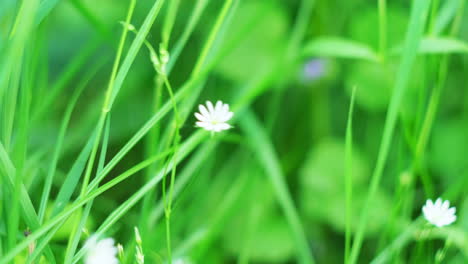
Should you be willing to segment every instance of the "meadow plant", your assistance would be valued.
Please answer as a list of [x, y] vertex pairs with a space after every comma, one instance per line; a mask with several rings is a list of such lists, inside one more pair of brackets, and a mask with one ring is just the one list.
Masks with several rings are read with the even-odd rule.
[[465, 80], [468, 75], [468, 19], [465, 0], [364, 1], [360, 0], [193, 0], [116, 1], [68, 0], [1, 0], [0, 5], [0, 264], [124, 264], [315, 263], [468, 263], [468, 161], [465, 154], [468, 141], [468, 95]]

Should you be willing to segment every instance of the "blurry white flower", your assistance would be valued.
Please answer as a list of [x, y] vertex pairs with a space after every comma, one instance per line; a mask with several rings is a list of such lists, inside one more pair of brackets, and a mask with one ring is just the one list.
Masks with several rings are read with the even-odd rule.
[[96, 235], [92, 235], [85, 243], [86, 255], [85, 260], [85, 264], [118, 264], [119, 262], [117, 258], [118, 249], [114, 244], [114, 239], [110, 238], [106, 238], [101, 240], [100, 241]]
[[432, 200], [428, 199], [422, 209], [425, 218], [432, 224], [438, 227], [449, 225], [456, 220], [456, 214], [455, 216], [456, 209], [455, 207], [449, 208], [450, 202], [447, 200], [443, 202], [441, 198], [438, 198], [434, 204]]
[[196, 122], [196, 126], [212, 132], [219, 132], [231, 128], [231, 124], [225, 123], [230, 120], [233, 116], [233, 112], [229, 111], [229, 104], [224, 104], [218, 100], [215, 106], [209, 101], [206, 102], [206, 107], [203, 105], [199, 105], [199, 109], [200, 113], [195, 113], [195, 117], [199, 120]]

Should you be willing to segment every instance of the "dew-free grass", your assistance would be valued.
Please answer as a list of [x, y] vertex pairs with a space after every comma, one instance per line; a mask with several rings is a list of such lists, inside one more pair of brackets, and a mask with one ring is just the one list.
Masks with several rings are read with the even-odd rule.
[[[463, 263], [468, 261], [467, 161], [463, 158], [467, 115], [466, 93], [468, 20], [464, 0], [368, 1], [273, 0], [122, 1], [60, 0], [6, 0], [0, 4], [0, 263], [169, 263]], [[197, 125], [199, 106], [208, 101], [225, 103], [234, 114], [222, 130], [213, 129], [223, 117], [212, 108], [203, 126]], [[423, 205], [440, 197], [457, 210], [437, 206], [422, 214]]]

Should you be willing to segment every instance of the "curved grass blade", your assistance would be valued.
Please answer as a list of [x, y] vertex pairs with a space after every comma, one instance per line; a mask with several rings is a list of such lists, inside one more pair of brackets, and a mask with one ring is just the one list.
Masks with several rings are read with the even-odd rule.
[[79, 97], [89, 81], [96, 73], [98, 69], [102, 67], [105, 60], [101, 60], [100, 62], [96, 64], [90, 70], [88, 74], [86, 74], [82, 81], [75, 90], [67, 106], [61, 125], [55, 146], [51, 163], [47, 173], [41, 198], [39, 209], [39, 219], [42, 224], [44, 218], [46, 206], [48, 201], [51, 189], [53, 179], [56, 169], [65, 136], [71, 116]]
[[358, 59], [373, 61], [379, 61], [379, 57], [375, 51], [374, 51], [368, 46], [364, 44], [349, 40], [337, 37], [319, 37], [307, 43], [304, 48], [303, 53], [304, 56], [331, 57], [335, 58]]
[[305, 264], [315, 263], [314, 262], [303, 227], [289, 191], [279, 164], [279, 161], [264, 129], [251, 111], [246, 110], [243, 116], [240, 120], [241, 129], [243, 130], [259, 162], [264, 168], [274, 189], [276, 196], [288, 222], [298, 250], [298, 263]]

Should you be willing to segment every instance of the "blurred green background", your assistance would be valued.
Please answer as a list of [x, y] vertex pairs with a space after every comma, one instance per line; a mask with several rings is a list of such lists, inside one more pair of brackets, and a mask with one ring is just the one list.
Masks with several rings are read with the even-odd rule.
[[[399, 0], [387, 1], [387, 37], [385, 58], [380, 57], [378, 1], [359, 0], [313, 1], [305, 4], [298, 0], [236, 0], [229, 24], [221, 33], [207, 59], [215, 61], [195, 105], [209, 100], [233, 103], [240, 94], [268, 74], [266, 85], [250, 106], [265, 130], [279, 160], [280, 167], [304, 228], [308, 243], [317, 263], [342, 263], [344, 258], [345, 236], [345, 135], [352, 90], [356, 87], [353, 127], [352, 170], [353, 179], [352, 232], [356, 231], [377, 159], [386, 116], [401, 59], [402, 49], [409, 22], [412, 1]], [[451, 51], [443, 48], [441, 52], [427, 52], [416, 57], [402, 103], [387, 162], [379, 189], [372, 202], [359, 263], [367, 263], [400, 234], [410, 222], [417, 218], [426, 199], [442, 196], [457, 207], [457, 226], [465, 239], [468, 231], [468, 162], [465, 153], [468, 142], [468, 97], [466, 80], [468, 76], [468, 52], [462, 48]], [[255, 158], [257, 149], [248, 147], [250, 142], [239, 124], [233, 121], [234, 128], [220, 136], [221, 143], [200, 162], [173, 202], [171, 230], [173, 253], [188, 263], [296, 263], [296, 245], [266, 170]], [[91, 134], [101, 112], [102, 104], [118, 42], [130, 1], [100, 0], [62, 0], [32, 33], [30, 48], [38, 54], [37, 74], [30, 108], [40, 113], [30, 128], [27, 165], [24, 180], [35, 206], [39, 203], [43, 182], [62, 118], [72, 94], [86, 74], [96, 66], [100, 66], [84, 90], [73, 113], [54, 180], [51, 198], [56, 197], [67, 173]], [[112, 110], [108, 154], [111, 158], [154, 113], [154, 101], [157, 76], [146, 47], [142, 47], [125, 80]], [[105, 233], [124, 245], [128, 264], [134, 251], [133, 226], [140, 226], [147, 263], [164, 263], [166, 256], [164, 219], [157, 206], [161, 200], [161, 188], [159, 184], [147, 201], [149, 215], [142, 214], [143, 203], [139, 203]], [[172, 68], [169, 77], [173, 90], [178, 91], [189, 78], [225, 0], [207, 1], [199, 20]], [[458, 0], [441, 1], [427, 20], [424, 36], [450, 36], [465, 44], [468, 40], [468, 15]], [[137, 191], [150, 177], [152, 169], [140, 173], [96, 198], [86, 227], [91, 233], [121, 204]], [[436, 252], [443, 244], [440, 239], [414, 240], [392, 258], [392, 263], [433, 263]], [[199, 1], [181, 0], [168, 46], [171, 57], [175, 43], [180, 40]], [[17, 5], [15, 0], [0, 0], [0, 49], [4, 52]], [[148, 157], [148, 141], [141, 141], [113, 169], [105, 182]], [[418, 153], [418, 144], [431, 97], [440, 88], [434, 120], [422, 153]], [[157, 50], [167, 9], [165, 3], [146, 40]], [[63, 255], [70, 232], [66, 223], [50, 244], [57, 256]], [[132, 23], [138, 31], [154, 1], [137, 1]], [[40, 95], [52, 92], [54, 86], [77, 61], [76, 71], [63, 85], [63, 89], [46, 105]], [[447, 263], [466, 263], [466, 252], [452, 245], [446, 252]], [[310, 8], [310, 14], [303, 22], [303, 36], [296, 45], [291, 45], [303, 6]], [[191, 113], [180, 130], [182, 142], [195, 132], [195, 119]], [[192, 154], [177, 168], [176, 180], [196, 157]], [[451, 27], [455, 17], [460, 17], [458, 32], [451, 36]], [[353, 57], [339, 52], [352, 54], [353, 47], [365, 55]], [[130, 31], [124, 53], [136, 35]], [[167, 116], [160, 124], [161, 130], [171, 124]], [[421, 181], [425, 177], [431, 181], [426, 190]], [[167, 102], [171, 99], [164, 90], [161, 102]], [[234, 114], [239, 119], [245, 114], [244, 109]], [[440, 73], [448, 55], [444, 76]]]

